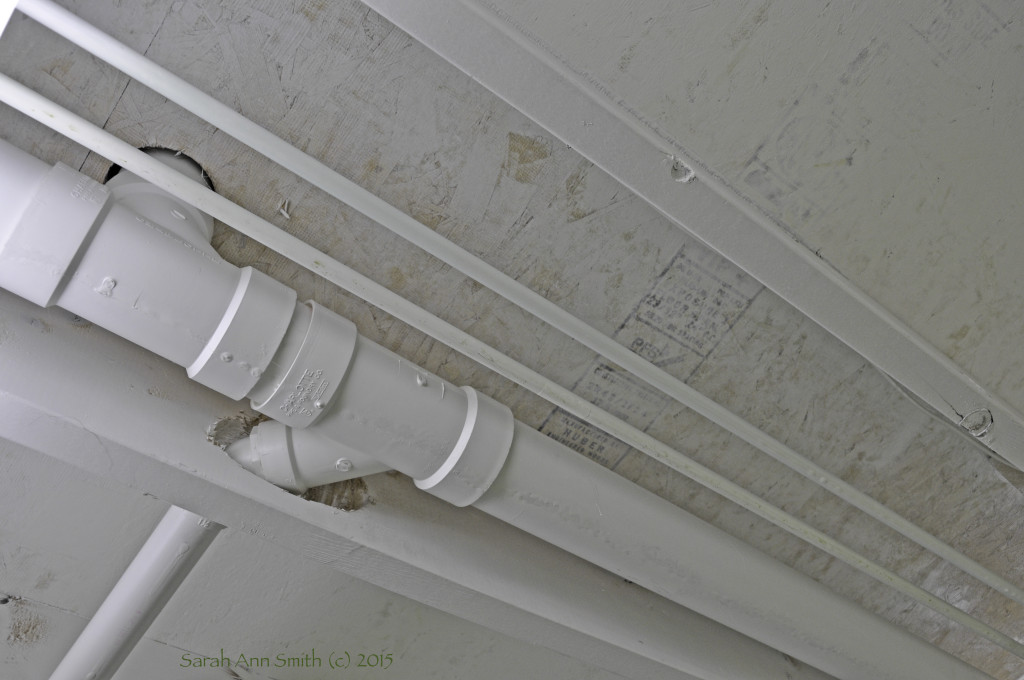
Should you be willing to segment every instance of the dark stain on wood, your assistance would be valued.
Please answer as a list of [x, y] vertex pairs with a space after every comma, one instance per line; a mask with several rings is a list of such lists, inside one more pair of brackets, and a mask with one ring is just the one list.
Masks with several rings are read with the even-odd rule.
[[304, 499], [328, 505], [346, 512], [355, 511], [375, 502], [370, 494], [366, 482], [361, 478], [356, 478], [313, 488], [302, 495]]

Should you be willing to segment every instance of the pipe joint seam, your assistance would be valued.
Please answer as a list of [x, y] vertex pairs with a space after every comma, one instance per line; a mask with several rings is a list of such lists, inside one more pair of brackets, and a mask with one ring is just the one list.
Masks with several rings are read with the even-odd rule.
[[306, 490], [299, 482], [290, 428], [276, 421], [271, 420], [258, 424], [251, 432], [249, 438], [253, 453], [259, 464], [259, 473], [268, 481], [289, 491], [302, 492]]
[[263, 402], [253, 404], [253, 408], [292, 428], [304, 428], [313, 424], [324, 412], [342, 383], [354, 353], [357, 339], [355, 324], [312, 300], [305, 303], [312, 311], [307, 332], [284, 377]]
[[219, 324], [200, 354], [187, 369], [188, 376], [199, 383], [237, 400], [245, 397], [257, 383], [271, 361], [292, 319], [297, 297], [295, 291], [253, 268], [247, 266], [240, 271], [238, 285], [227, 309]]
[[110, 199], [110, 191], [94, 180], [59, 163], [52, 167], [37, 188], [25, 210], [17, 221], [7, 241], [0, 245], [0, 286], [42, 307], [50, 306], [55, 302], [82, 247], [89, 239]]
[[435, 472], [426, 478], [414, 480], [417, 487], [460, 507], [466, 507], [476, 502], [491, 485], [505, 464], [512, 442], [515, 421], [509, 408], [469, 387], [462, 387], [468, 398], [466, 419], [458, 441], [446, 460]]
[[227, 447], [228, 454], [243, 467], [277, 486], [294, 493], [302, 493], [310, 488], [386, 471], [388, 467], [370, 456], [321, 436], [316, 427], [295, 430], [273, 419], [255, 425], [248, 437]]

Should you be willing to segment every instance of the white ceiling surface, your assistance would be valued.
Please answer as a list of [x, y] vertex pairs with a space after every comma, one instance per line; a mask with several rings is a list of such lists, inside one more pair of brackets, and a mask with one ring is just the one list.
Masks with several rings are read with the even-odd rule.
[[[70, 4], [71, 9], [664, 367], [789, 445], [1011, 580], [1024, 584], [1019, 519], [1024, 499], [971, 442], [919, 409], [860, 358], [736, 268], [707, 251], [607, 175], [418, 43], [356, 3], [221, 3], [191, 1]], [[1017, 409], [1024, 408], [1014, 242], [1020, 212], [1019, 172], [1022, 41], [1013, 4], [853, 3], [825, 7], [779, 2], [719, 5], [640, 2], [558, 3], [525, 0], [500, 6], [505, 13], [686, 149]], [[242, 146], [16, 14], [0, 43], [2, 70], [134, 144], [180, 147], [205, 165], [220, 192], [603, 406], [1011, 635], [1024, 635], [1020, 608], [630, 378]], [[228, 260], [253, 265], [353, 319], [363, 333], [452, 381], [473, 384], [512, 406], [518, 417], [1001, 679], [1024, 675], [1024, 664], [570, 417], [230, 231], [220, 229], [214, 243]], [[4, 587], [46, 608], [56, 622], [44, 648], [54, 663], [115, 575], [80, 554], [93, 542], [126, 559], [159, 515], [161, 502], [109, 489], [9, 446], [0, 505]], [[604, 672], [468, 624], [226, 532], [211, 549], [210, 596], [247, 611], [245, 580], [266, 578], [252, 562], [279, 573], [308, 569], [308, 578], [365, 603], [363, 612], [384, 637], [435, 635], [418, 671], [454, 677], [532, 675], [605, 678]], [[298, 646], [338, 621], [307, 593], [290, 593], [287, 608], [270, 598], [281, 626], [247, 614], [225, 623], [224, 636], [283, 636], [294, 625]], [[3, 108], [0, 136], [51, 162], [59, 160], [101, 177], [107, 163]], [[187, 601], [161, 619], [168, 637], [202, 625], [202, 590]], [[66, 509], [96, 519], [64, 541]], [[3, 648], [6, 663], [28, 653], [9, 633]], [[475, 667], [465, 658], [466, 642], [491, 650]], [[383, 617], [388, 602], [409, 615]], [[277, 210], [284, 199], [291, 201], [288, 221]], [[131, 530], [111, 529], [130, 516]]]

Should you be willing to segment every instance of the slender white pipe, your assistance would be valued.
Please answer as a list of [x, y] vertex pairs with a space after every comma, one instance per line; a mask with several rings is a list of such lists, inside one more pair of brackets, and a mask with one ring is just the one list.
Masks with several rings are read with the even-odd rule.
[[167, 512], [61, 662], [51, 675], [49, 680], [109, 680], [114, 674], [207, 549], [222, 526], [179, 507], [173, 505]]
[[1024, 659], [1024, 645], [919, 588], [915, 585], [846, 548], [842, 544], [705, 467], [442, 320], [201, 185], [182, 176], [128, 144], [7, 77], [0, 74], [0, 100], [140, 176], [337, 285], [353, 293], [404, 322], [428, 334], [487, 367], [546, 398], [550, 402], [583, 419], [752, 512], [956, 622]]
[[[98, 29], [49, 0], [20, 0], [18, 8], [41, 23], [178, 104], [434, 256], [482, 284], [711, 421], [914, 542], [1019, 603], [1024, 605], [1024, 589], [971, 559], [732, 412], [636, 354], [604, 334], [346, 178]], [[277, 252], [294, 260], [285, 250]], [[260, 241], [276, 250], [276, 246]]]
[[17, 4], [17, 0], [0, 0], [0, 35], [1, 37], [8, 24], [12, 16]]

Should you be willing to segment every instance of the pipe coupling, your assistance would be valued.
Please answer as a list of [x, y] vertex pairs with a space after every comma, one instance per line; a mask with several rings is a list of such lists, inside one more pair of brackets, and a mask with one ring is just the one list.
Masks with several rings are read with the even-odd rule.
[[[311, 301], [306, 303], [312, 313], [304, 336], [285, 374], [261, 403], [253, 402], [253, 408], [290, 427], [303, 428], [310, 426], [324, 413], [343, 381], [354, 353], [358, 334], [354, 324], [323, 306]], [[283, 352], [290, 351], [287, 338]], [[294, 318], [301, 318], [298, 312]]]
[[237, 400], [244, 398], [258, 382], [270, 363], [291, 321], [296, 302], [296, 292], [250, 266], [240, 270], [238, 282], [231, 300], [220, 322], [200, 354], [187, 369], [188, 376], [199, 383]]
[[[0, 286], [42, 307], [54, 304], [83, 246], [88, 242], [108, 204], [110, 192], [106, 187], [58, 162], [35, 185], [34, 190], [22, 213], [4, 218], [14, 223], [10, 226], [0, 225], [0, 236], [6, 231], [9, 235], [6, 239], [0, 238]], [[2, 149], [7, 151], [16, 162], [26, 154], [6, 144]]]
[[509, 408], [469, 387], [462, 387], [468, 398], [466, 419], [458, 441], [446, 460], [435, 472], [426, 478], [414, 480], [417, 487], [460, 507], [469, 506], [481, 497], [494, 481], [504, 465], [511, 447], [515, 420]]

